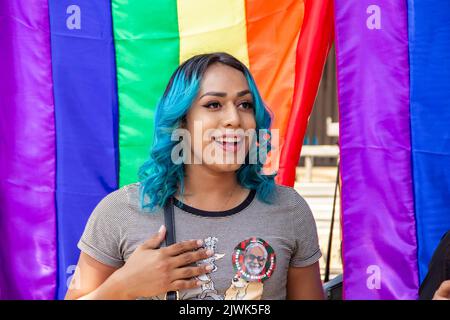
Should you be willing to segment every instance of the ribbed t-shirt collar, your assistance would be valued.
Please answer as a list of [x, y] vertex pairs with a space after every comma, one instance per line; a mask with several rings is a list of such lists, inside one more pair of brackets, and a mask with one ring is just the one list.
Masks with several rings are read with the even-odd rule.
[[232, 215], [238, 213], [248, 207], [253, 200], [256, 194], [256, 190], [250, 190], [249, 194], [244, 201], [235, 207], [228, 210], [222, 211], [208, 211], [195, 208], [188, 205], [182, 202], [175, 198], [174, 199], [174, 205], [182, 210], [190, 213], [196, 215], [206, 217], [223, 217]]

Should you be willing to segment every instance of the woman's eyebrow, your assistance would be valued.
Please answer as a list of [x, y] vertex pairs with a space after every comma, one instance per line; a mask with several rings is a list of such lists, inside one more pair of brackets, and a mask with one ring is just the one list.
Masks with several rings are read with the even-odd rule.
[[251, 93], [250, 90], [245, 90], [241, 91], [237, 93], [237, 97], [241, 97], [247, 94]]
[[[201, 98], [208, 95], [212, 96], [225, 97], [227, 96], [227, 93], [223, 92], [208, 92], [204, 94], [199, 97]], [[239, 92], [235, 95], [238, 97], [241, 97], [245, 95], [250, 93], [250, 90], [244, 90]]]
[[208, 92], [199, 97], [201, 98], [208, 95], [212, 96], [225, 97], [226, 97], [227, 94], [224, 92]]

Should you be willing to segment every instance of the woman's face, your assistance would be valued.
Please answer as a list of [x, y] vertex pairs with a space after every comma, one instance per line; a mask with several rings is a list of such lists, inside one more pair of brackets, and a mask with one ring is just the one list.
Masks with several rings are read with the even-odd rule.
[[256, 124], [253, 106], [253, 100], [244, 74], [238, 70], [220, 63], [216, 63], [210, 66], [206, 71], [200, 84], [200, 89], [198, 94], [187, 114], [185, 128], [189, 131], [191, 139], [191, 163], [200, 163], [217, 172], [226, 172], [235, 171], [240, 168], [249, 149], [251, 137], [248, 133], [256, 129]]

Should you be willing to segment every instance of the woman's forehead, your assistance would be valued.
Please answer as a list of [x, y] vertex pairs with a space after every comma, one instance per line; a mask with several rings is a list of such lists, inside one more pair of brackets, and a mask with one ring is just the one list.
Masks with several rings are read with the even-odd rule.
[[205, 72], [201, 80], [200, 87], [200, 93], [204, 93], [208, 91], [220, 91], [230, 93], [235, 93], [240, 92], [244, 90], [248, 90], [249, 88], [247, 80], [242, 72], [236, 69], [226, 65], [219, 63], [217, 63], [210, 66]]

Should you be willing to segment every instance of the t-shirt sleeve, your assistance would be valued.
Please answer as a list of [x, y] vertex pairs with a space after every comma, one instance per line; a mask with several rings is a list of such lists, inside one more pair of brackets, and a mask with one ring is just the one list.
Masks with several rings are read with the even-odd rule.
[[101, 263], [114, 267], [120, 267], [124, 265], [124, 260], [120, 252], [120, 208], [123, 207], [122, 191], [120, 189], [111, 193], [101, 200], [91, 214], [89, 218], [81, 238], [78, 243], [78, 248], [82, 251]]
[[292, 267], [305, 267], [316, 263], [322, 255], [319, 244], [316, 225], [313, 215], [308, 205], [304, 199], [294, 191], [295, 192], [296, 204], [292, 213], [293, 224], [292, 222], [293, 230], [293, 236], [295, 240], [295, 248], [291, 258], [290, 265]]

